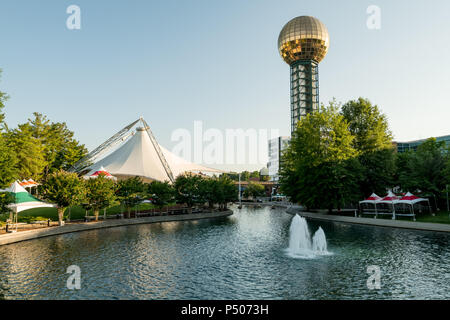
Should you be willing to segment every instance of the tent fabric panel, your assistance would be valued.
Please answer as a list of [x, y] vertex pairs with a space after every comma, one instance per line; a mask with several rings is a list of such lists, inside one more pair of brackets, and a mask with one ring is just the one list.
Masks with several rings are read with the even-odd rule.
[[30, 203], [12, 204], [7, 206], [18, 213], [26, 210], [44, 207], [53, 208], [57, 206], [52, 204], [41, 202], [28, 202]]
[[15, 198], [15, 203], [19, 203], [34, 202], [42, 202], [42, 201], [29, 194], [28, 192], [20, 192], [18, 193], [13, 193], [13, 194]]
[[[135, 134], [116, 150], [104, 158], [92, 165], [87, 175], [90, 176], [102, 168], [106, 171], [115, 176], [139, 176], [153, 180], [164, 181], [170, 181], [169, 177], [146, 131], [138, 129]], [[187, 161], [177, 156], [160, 146], [163, 154], [166, 159], [175, 178], [176, 177], [186, 172], [215, 172], [219, 173], [224, 172], [219, 170], [195, 164]]]

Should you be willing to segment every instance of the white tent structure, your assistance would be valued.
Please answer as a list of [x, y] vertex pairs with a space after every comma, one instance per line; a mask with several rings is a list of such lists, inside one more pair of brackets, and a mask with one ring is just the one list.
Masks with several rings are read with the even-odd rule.
[[423, 198], [416, 196], [409, 192], [407, 192], [403, 197], [398, 200], [397, 200], [396, 204], [405, 204], [410, 206], [410, 213], [402, 214], [398, 214], [396, 215], [403, 216], [412, 216], [414, 221], [415, 221], [415, 216], [414, 205], [420, 202], [427, 202], [428, 206], [429, 212], [431, 212], [431, 208], [430, 204], [429, 199]]
[[[406, 216], [413, 217], [414, 222], [415, 220], [414, 204], [421, 202], [428, 202], [428, 207], [431, 213], [431, 208], [428, 199], [418, 197], [414, 195], [409, 192], [402, 197], [398, 197], [390, 190], [385, 197], [381, 198], [374, 193], [368, 198], [364, 200], [359, 202], [359, 204], [374, 204], [374, 211], [362, 211], [363, 214], [374, 214], [376, 218], [379, 214], [383, 214], [392, 215], [392, 219], [394, 219], [398, 216]], [[391, 212], [387, 212], [379, 211], [377, 205], [381, 204], [385, 204], [389, 205], [392, 210]], [[396, 206], [403, 206], [403, 208], [397, 208], [398, 209], [402, 209], [403, 213], [396, 211]], [[409, 206], [409, 213], [405, 213], [405, 205]]]
[[362, 213], [369, 214], [374, 214], [376, 219], [377, 215], [377, 209], [376, 205], [382, 198], [377, 195], [374, 193], [372, 193], [369, 197], [361, 201], [359, 201], [360, 206], [360, 208], [362, 204], [368, 204], [373, 205], [374, 209], [374, 212], [365, 210], [367, 211], [362, 210]]
[[399, 197], [395, 195], [392, 191], [389, 190], [388, 194], [377, 202], [377, 204], [388, 204], [392, 205], [392, 219], [394, 220], [396, 219], [395, 204], [398, 203], [399, 199]]
[[10, 217], [10, 218], [16, 226], [17, 231], [17, 225], [18, 213], [29, 209], [45, 207], [55, 207], [55, 205], [44, 202], [34, 197], [27, 192], [24, 187], [21, 186], [19, 182], [15, 181], [9, 188], [5, 190], [0, 190], [0, 192], [8, 192], [12, 194], [14, 198], [14, 202], [7, 206], [13, 211], [14, 215]]
[[[74, 166], [72, 171], [81, 172], [88, 176], [92, 175], [97, 171], [106, 171], [118, 178], [124, 178], [137, 176], [141, 177], [145, 180], [151, 181], [156, 180], [173, 182], [177, 176], [186, 172], [196, 172], [203, 173], [208, 172], [217, 173], [221, 173], [222, 171], [189, 162], [175, 155], [158, 144], [149, 127], [142, 117], [123, 129], [118, 133], [96, 149]], [[137, 127], [136, 130], [130, 130], [140, 121], [143, 127]], [[110, 151], [115, 147], [115, 151]]]
[[374, 204], [381, 200], [382, 198], [377, 195], [374, 193], [372, 193], [369, 197], [364, 200], [359, 202], [361, 204], [365, 203], [370, 204]]

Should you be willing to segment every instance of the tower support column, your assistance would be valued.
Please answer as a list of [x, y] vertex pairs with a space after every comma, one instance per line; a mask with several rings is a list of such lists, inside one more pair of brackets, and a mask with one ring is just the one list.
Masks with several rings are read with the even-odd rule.
[[319, 109], [319, 90], [318, 67], [318, 63], [313, 60], [300, 60], [293, 62], [290, 66], [291, 109], [291, 136], [295, 129], [298, 121], [309, 113]]

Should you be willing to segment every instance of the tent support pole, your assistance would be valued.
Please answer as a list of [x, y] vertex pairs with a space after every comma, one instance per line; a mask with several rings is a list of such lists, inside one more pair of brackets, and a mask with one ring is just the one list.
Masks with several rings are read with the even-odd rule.
[[393, 215], [392, 219], [395, 220], [396, 218], [395, 209], [395, 205], [393, 201], [392, 200], [393, 211]]

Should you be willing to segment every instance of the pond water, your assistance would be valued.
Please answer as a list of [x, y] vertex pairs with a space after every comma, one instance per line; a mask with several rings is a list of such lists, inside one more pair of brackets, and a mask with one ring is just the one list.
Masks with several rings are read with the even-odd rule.
[[[307, 221], [311, 235], [321, 226], [326, 236], [328, 254], [305, 259], [293, 257], [286, 252], [289, 245], [289, 230], [293, 217], [280, 209], [233, 208], [236, 214], [225, 218], [183, 222], [174, 222], [132, 226], [90, 231], [45, 238], [0, 247], [0, 299], [445, 299], [450, 299], [450, 234], [423, 232], [326, 222]], [[68, 290], [66, 283], [70, 275], [66, 271], [70, 265], [80, 266], [81, 274], [81, 290]], [[380, 270], [381, 289], [370, 290], [367, 285], [369, 266], [378, 266]]]

